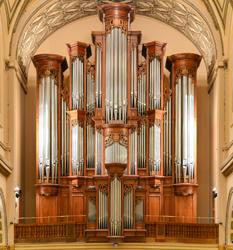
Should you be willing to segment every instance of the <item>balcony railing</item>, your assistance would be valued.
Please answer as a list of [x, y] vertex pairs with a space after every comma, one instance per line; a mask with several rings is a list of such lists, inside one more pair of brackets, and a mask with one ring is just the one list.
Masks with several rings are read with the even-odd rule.
[[[141, 224], [140, 228], [145, 230], [145, 234], [144, 238], [151, 238], [155, 241], [174, 241], [180, 242], [213, 243], [218, 243], [218, 233], [219, 229], [213, 218], [204, 218], [204, 217], [188, 219], [183, 217], [165, 216], [145, 216], [145, 223]], [[55, 217], [51, 216], [52, 217], [25, 217], [17, 219], [17, 224], [15, 224], [15, 242], [39, 242], [74, 241], [86, 241], [87, 224], [85, 216], [61, 216]], [[135, 229], [131, 230], [135, 232]]]

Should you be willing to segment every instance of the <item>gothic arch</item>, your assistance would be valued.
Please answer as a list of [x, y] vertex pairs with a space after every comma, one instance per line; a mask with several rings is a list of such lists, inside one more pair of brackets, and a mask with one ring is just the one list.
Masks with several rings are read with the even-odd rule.
[[3, 245], [7, 245], [8, 241], [7, 225], [7, 221], [6, 208], [4, 196], [2, 189], [0, 187], [0, 221], [2, 230], [1, 229], [0, 232], [2, 231], [2, 238], [2, 242], [0, 240], [0, 245], [1, 247], [1, 243]]
[[233, 187], [232, 187], [229, 192], [228, 197], [226, 211], [225, 231], [225, 240], [226, 244], [233, 244]]
[[[31, 57], [46, 38], [58, 29], [71, 22], [83, 17], [96, 14], [97, 10], [97, 2], [101, 2], [94, 0], [82, 0], [78, 1], [74, 0], [55, 0], [51, 1], [42, 1], [43, 3], [36, 8], [28, 18], [24, 20], [23, 27], [14, 47], [12, 44], [12, 50], [15, 46], [15, 56], [22, 70], [27, 74], [27, 72]], [[215, 40], [210, 27], [207, 21], [200, 11], [187, 1], [185, 0], [170, 0], [166, 1], [156, 0], [132, 0], [136, 10], [136, 13], [154, 18], [167, 24], [178, 30], [193, 42], [203, 56], [205, 62], [209, 73], [210, 73], [213, 68], [217, 54]]]

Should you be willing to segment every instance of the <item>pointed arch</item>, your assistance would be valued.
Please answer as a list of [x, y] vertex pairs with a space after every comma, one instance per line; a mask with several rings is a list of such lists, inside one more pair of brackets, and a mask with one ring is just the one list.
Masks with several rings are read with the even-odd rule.
[[8, 236], [7, 223], [7, 219], [6, 208], [4, 195], [2, 190], [0, 187], [0, 236], [0, 246], [2, 245], [4, 246], [8, 244]]

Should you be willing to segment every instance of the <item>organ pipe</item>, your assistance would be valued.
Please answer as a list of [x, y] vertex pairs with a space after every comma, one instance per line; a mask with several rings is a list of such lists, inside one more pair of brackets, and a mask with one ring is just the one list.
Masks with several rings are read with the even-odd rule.
[[108, 226], [108, 198], [107, 191], [103, 188], [99, 187], [98, 196], [99, 212], [98, 210], [99, 215], [98, 220], [98, 228], [101, 229], [106, 229]]
[[72, 151], [72, 169], [73, 175], [83, 175], [84, 173], [84, 152], [83, 147], [84, 133], [84, 129], [81, 125], [74, 121], [74, 125], [72, 127], [72, 145], [71, 143]]
[[110, 163], [127, 163], [127, 148], [119, 143], [120, 142], [113, 142], [112, 144], [107, 147], [106, 146], [105, 153], [105, 163], [109, 164]]
[[92, 124], [87, 124], [87, 168], [94, 168], [95, 166], [95, 130]]
[[96, 106], [97, 108], [101, 108], [102, 106], [102, 52], [101, 47], [97, 45], [96, 50]]
[[161, 151], [160, 146], [161, 142], [160, 135], [160, 124], [157, 122], [155, 122], [149, 129], [149, 166], [150, 174], [153, 175], [159, 175], [160, 173], [160, 157]]
[[66, 70], [67, 66], [66, 62], [64, 57], [56, 55], [44, 54], [33, 56], [33, 62], [37, 70], [38, 82], [38, 102], [39, 106], [38, 113], [38, 132], [37, 136], [38, 140], [38, 178], [41, 183], [45, 182], [54, 184], [57, 183], [58, 175], [58, 168], [62, 165], [60, 164], [61, 156], [61, 150], [58, 142], [58, 138], [61, 132], [58, 124], [59, 120], [58, 119], [60, 108], [58, 105], [60, 105], [61, 99], [60, 93], [62, 84], [62, 73]]
[[133, 210], [134, 205], [133, 198], [133, 188], [131, 186], [129, 187], [126, 186], [125, 188], [124, 199], [124, 227], [125, 229], [129, 229], [133, 228], [133, 223], [134, 219], [133, 214], [134, 213]]
[[172, 161], [171, 142], [171, 111], [171, 98], [169, 98], [165, 106], [164, 123], [164, 175], [169, 176], [173, 175], [172, 174], [172, 166], [171, 159]]
[[135, 175], [137, 171], [137, 142], [137, 133], [135, 130], [130, 136], [130, 166], [129, 164], [130, 168], [130, 173], [131, 175]]
[[86, 85], [87, 83], [86, 93], [87, 91], [86, 96], [87, 102], [86, 107], [88, 114], [92, 115], [94, 111], [95, 106], [94, 83], [95, 82], [94, 75], [94, 66], [88, 64], [87, 75], [87, 80]]
[[178, 54], [168, 57], [166, 64], [167, 69], [171, 72], [171, 77], [172, 81], [171, 84], [174, 91], [172, 97], [174, 101], [174, 111], [171, 113], [175, 115], [172, 119], [176, 121], [172, 124], [175, 133], [174, 137], [175, 141], [174, 148], [174, 160], [175, 176], [174, 178], [176, 183], [195, 183], [196, 179], [195, 172], [196, 165], [195, 158], [196, 151], [195, 138], [196, 134], [195, 119], [195, 96], [196, 74], [198, 68], [201, 60], [201, 56], [194, 54], [189, 53], [185, 54]]
[[99, 175], [103, 174], [102, 173], [102, 154], [103, 150], [102, 152], [103, 142], [103, 137], [100, 131], [98, 130], [97, 129], [95, 134], [96, 136], [95, 144], [96, 160], [95, 166], [96, 170], [96, 174]]
[[144, 124], [142, 124], [139, 130], [138, 139], [138, 168], [146, 168], [146, 125]]
[[111, 210], [110, 219], [110, 230], [111, 236], [120, 236], [121, 234], [121, 209], [122, 211], [121, 204], [121, 181], [115, 176], [111, 181], [111, 186], [110, 191], [111, 189], [110, 205], [111, 203], [110, 212]]
[[143, 64], [139, 66], [138, 87], [138, 100], [137, 105], [138, 113], [142, 116], [144, 116], [146, 113], [146, 66], [147, 65]]
[[149, 63], [149, 109], [153, 110], [154, 109], [160, 109], [160, 107], [161, 99], [160, 101], [161, 95], [160, 91], [161, 89], [161, 77], [160, 60], [156, 58], [153, 58]]
[[119, 28], [113, 28], [110, 33], [106, 34], [106, 123], [110, 123], [113, 121], [119, 121], [126, 124], [127, 112], [127, 37], [125, 33]]

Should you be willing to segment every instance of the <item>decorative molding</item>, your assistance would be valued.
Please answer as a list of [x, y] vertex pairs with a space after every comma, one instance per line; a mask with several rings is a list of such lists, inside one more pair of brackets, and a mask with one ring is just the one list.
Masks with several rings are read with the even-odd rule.
[[[27, 24], [21, 34], [17, 48], [17, 60], [23, 63], [18, 63], [22, 67], [22, 71], [26, 75], [32, 56], [43, 41], [56, 30], [73, 21], [83, 17], [93, 15], [97, 13], [97, 4], [95, 0], [79, 0], [81, 1], [71, 0], [67, 1], [63, 0], [56, 0], [52, 2], [49, 1], [35, 12], [26, 22]], [[203, 56], [208, 69], [210, 72], [216, 57], [216, 50], [213, 36], [206, 20], [190, 5], [181, 1], [169, 0], [165, 1], [157, 0], [149, 0], [145, 1], [141, 0], [133, 0], [133, 4], [136, 10], [136, 13], [154, 18], [163, 22], [177, 29], [195, 44]]]
[[4, 151], [9, 152], [11, 151], [11, 147], [8, 145], [7, 145], [4, 143], [0, 141], [0, 146]]
[[152, 17], [161, 21], [177, 29], [178, 30], [196, 45], [200, 52], [203, 56], [208, 69], [210, 71], [216, 58], [216, 52], [214, 39], [209, 27], [205, 20], [201, 16], [200, 14], [195, 11], [192, 7], [187, 4], [181, 3], [181, 1], [167, 0], [169, 1], [151, 0], [146, 1], [140, 0], [136, 1], [136, 13]]
[[5, 160], [0, 154], [0, 173], [1, 173], [5, 176], [7, 177], [8, 176], [12, 173], [12, 169], [10, 165], [7, 161], [8, 160]]
[[228, 176], [233, 172], [233, 153], [229, 155], [224, 161], [221, 165], [220, 169], [222, 174], [227, 177]]
[[220, 69], [225, 69], [223, 70], [227, 69], [228, 65], [228, 60], [226, 59], [220, 61], [216, 61], [214, 66], [210, 72], [209, 71], [208, 78], [208, 93], [209, 95], [214, 85], [215, 81], [217, 77], [218, 71]]
[[12, 68], [15, 72], [18, 80], [20, 84], [23, 89], [25, 94], [27, 94], [27, 77], [26, 77], [23, 65], [22, 66], [21, 61], [17, 62], [17, 61], [12, 62], [14, 61], [5, 60], [5, 70], [12, 70]]
[[9, 31], [10, 25], [14, 17], [18, 7], [21, 1], [22, 0], [14, 0], [14, 1], [13, 5], [10, 4], [9, 0], [3, 0], [5, 9], [6, 16], [7, 18], [7, 23], [8, 29]]
[[233, 140], [230, 141], [230, 142], [225, 145], [222, 149], [224, 151], [229, 151], [229, 150], [233, 145]]

